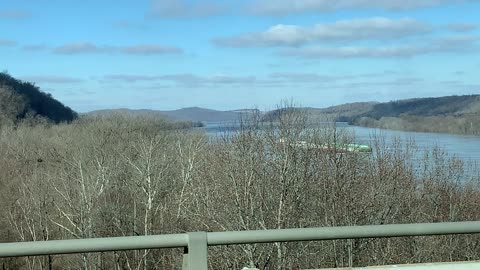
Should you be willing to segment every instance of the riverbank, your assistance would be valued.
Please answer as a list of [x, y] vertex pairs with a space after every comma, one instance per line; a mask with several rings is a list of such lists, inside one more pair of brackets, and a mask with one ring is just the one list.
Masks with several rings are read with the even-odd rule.
[[463, 135], [469, 135], [480, 136], [480, 113], [472, 113], [459, 116], [411, 116], [389, 117], [382, 117], [378, 120], [370, 117], [362, 117], [353, 121], [352, 124], [364, 127], [385, 129], [407, 131], [421, 132], [438, 133], [443, 133]]

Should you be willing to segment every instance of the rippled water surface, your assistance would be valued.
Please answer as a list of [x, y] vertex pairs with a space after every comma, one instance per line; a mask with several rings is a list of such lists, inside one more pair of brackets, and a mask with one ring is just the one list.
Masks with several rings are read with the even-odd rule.
[[[393, 140], [394, 138], [398, 138], [403, 141], [413, 139], [418, 147], [421, 149], [429, 149], [435, 146], [439, 146], [445, 150], [450, 154], [455, 155], [467, 161], [470, 160], [480, 162], [480, 137], [476, 136], [466, 136], [449, 134], [412, 132], [387, 130], [350, 126], [340, 123], [338, 126], [354, 134], [357, 143], [370, 144], [376, 135], [384, 136], [387, 140]], [[236, 129], [234, 124], [229, 123], [206, 123], [206, 125], [203, 129], [211, 136], [215, 136], [225, 132], [233, 131]]]

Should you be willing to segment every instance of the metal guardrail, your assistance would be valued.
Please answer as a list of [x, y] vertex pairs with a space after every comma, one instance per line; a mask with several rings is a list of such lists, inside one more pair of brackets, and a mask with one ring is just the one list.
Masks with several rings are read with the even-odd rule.
[[332, 227], [306, 228], [286, 229], [220, 232], [195, 232], [179, 234], [100, 238], [65, 240], [59, 240], [28, 242], [0, 243], [0, 258], [5, 257], [32, 256], [65, 254], [148, 249], [171, 248], [186, 248], [183, 260], [183, 269], [208, 270], [208, 246], [280, 242], [328, 240], [343, 239], [372, 238], [418, 236], [464, 234], [480, 233], [480, 221], [470, 221], [466, 222], [429, 223], [407, 224], [379, 225]]

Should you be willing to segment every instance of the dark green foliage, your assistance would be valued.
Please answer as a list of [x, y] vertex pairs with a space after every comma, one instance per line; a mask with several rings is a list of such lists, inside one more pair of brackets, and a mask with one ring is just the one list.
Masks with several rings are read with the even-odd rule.
[[[45, 118], [55, 123], [65, 122], [69, 122], [77, 118], [77, 113], [54, 98], [49, 94], [41, 91], [38, 87], [31, 83], [22, 81], [14, 78], [6, 73], [2, 72], [0, 75], [0, 88], [7, 89], [7, 91], [12, 91], [23, 100], [22, 109], [15, 117], [14, 122], [29, 117], [40, 117]], [[0, 100], [0, 103], [6, 101]]]

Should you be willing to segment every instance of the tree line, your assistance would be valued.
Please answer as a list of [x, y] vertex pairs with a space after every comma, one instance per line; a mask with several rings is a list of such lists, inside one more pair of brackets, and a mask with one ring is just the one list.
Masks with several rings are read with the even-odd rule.
[[[412, 142], [386, 143], [385, 138], [376, 137], [372, 155], [344, 154], [297, 147], [299, 140], [320, 144], [353, 141], [354, 137], [332, 124], [313, 128], [306, 111], [285, 110], [274, 122], [267, 122], [258, 114], [243, 120], [238, 130], [212, 139], [201, 131], [185, 129], [171, 122], [157, 118], [117, 115], [109, 117], [81, 118], [69, 124], [3, 126], [0, 130], [0, 203], [0, 241], [5, 242], [179, 233], [198, 230], [207, 231], [253, 230], [333, 226], [478, 220], [480, 216], [480, 170], [436, 148], [421, 153]], [[263, 269], [293, 269], [360, 266], [439, 261], [478, 260], [480, 252], [480, 237], [475, 235], [325, 241], [298, 243], [255, 244], [209, 248], [210, 269], [240, 269], [245, 266]], [[180, 269], [182, 249], [115, 252], [88, 254], [0, 259], [0, 265], [5, 269]]]
[[469, 114], [442, 116], [414, 116], [386, 117], [382, 117], [378, 119], [367, 117], [362, 117], [355, 120], [353, 124], [366, 127], [387, 129], [422, 132], [445, 133], [468, 135], [473, 135], [480, 136], [480, 113], [467, 113]]

